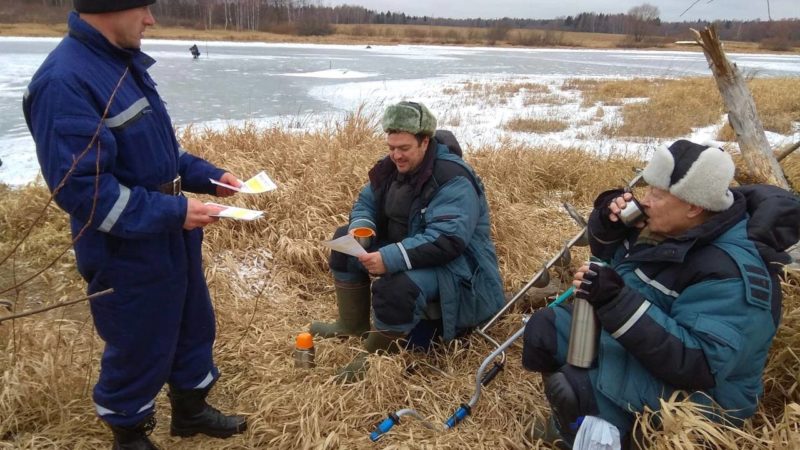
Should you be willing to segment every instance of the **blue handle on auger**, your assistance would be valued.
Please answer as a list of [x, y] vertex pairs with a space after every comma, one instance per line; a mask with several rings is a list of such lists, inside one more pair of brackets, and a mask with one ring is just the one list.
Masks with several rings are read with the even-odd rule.
[[574, 286], [570, 286], [569, 288], [556, 298], [553, 302], [546, 306], [550, 307], [553, 307], [558, 305], [563, 302], [573, 294], [575, 289]]
[[370, 435], [371, 441], [376, 442], [396, 424], [400, 422], [399, 418], [395, 413], [390, 413], [386, 419], [384, 419]]
[[445, 424], [445, 428], [449, 429], [454, 427], [463, 420], [471, 413], [471, 409], [469, 405], [462, 403], [453, 415], [449, 418]]

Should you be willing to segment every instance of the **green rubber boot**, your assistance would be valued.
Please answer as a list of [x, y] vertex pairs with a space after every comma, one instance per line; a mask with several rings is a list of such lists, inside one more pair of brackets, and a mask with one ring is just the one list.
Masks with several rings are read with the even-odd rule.
[[316, 337], [327, 338], [341, 336], [349, 336], [360, 337], [368, 331], [370, 326], [370, 282], [352, 283], [334, 281], [339, 317], [334, 323], [313, 322], [310, 327], [310, 333]]
[[398, 352], [402, 341], [405, 335], [378, 331], [373, 329], [369, 333], [368, 337], [364, 342], [364, 347], [367, 352], [361, 352], [348, 364], [337, 371], [336, 376], [337, 380], [348, 384], [362, 380], [368, 368], [368, 363], [367, 359], [368, 355], [373, 353], [386, 354], [394, 354]]

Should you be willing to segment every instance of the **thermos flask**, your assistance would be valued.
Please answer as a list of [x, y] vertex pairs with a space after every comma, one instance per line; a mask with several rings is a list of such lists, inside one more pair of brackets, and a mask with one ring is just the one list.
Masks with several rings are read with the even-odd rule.
[[[585, 299], [576, 296], [573, 303], [572, 319], [569, 338], [567, 356], [567, 363], [574, 366], [584, 368], [589, 368], [596, 356], [597, 352], [600, 328], [594, 307]], [[590, 261], [598, 265], [606, 265], [602, 261], [595, 257], [591, 257]]]
[[596, 355], [599, 336], [599, 323], [592, 305], [585, 299], [575, 297], [573, 304], [573, 308], [567, 356], [567, 363], [577, 367], [586, 368], [590, 367]]
[[293, 356], [295, 363], [295, 367], [298, 368], [309, 369], [315, 367], [315, 352], [313, 344], [313, 339], [310, 333], [305, 332], [299, 334], [296, 339], [296, 343]]

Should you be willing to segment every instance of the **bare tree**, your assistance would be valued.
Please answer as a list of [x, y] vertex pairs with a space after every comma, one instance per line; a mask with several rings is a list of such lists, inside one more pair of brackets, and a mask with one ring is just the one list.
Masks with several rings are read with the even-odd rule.
[[640, 5], [633, 7], [628, 11], [629, 21], [629, 34], [633, 36], [635, 42], [641, 42], [651, 29], [658, 23], [660, 14], [659, 8], [648, 3], [644, 3]]

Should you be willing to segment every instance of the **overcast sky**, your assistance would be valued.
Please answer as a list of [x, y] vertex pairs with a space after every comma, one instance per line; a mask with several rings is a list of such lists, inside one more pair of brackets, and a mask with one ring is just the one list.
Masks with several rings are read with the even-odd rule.
[[693, 4], [695, 0], [541, 0], [351, 0], [344, 1], [333, 0], [323, 0], [324, 4], [333, 5], [344, 4], [359, 5], [379, 11], [403, 12], [409, 15], [460, 18], [480, 17], [485, 18], [511, 17], [545, 19], [578, 14], [582, 12], [625, 13], [632, 7], [645, 3], [649, 3], [658, 7], [663, 21], [677, 21], [701, 19], [707, 20], [722, 19], [768, 19], [767, 5], [770, 5], [772, 19], [800, 17], [800, 0], [700, 0], [685, 14], [681, 17], [681, 13]]

